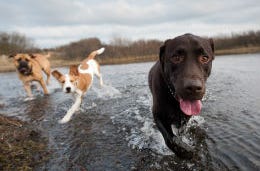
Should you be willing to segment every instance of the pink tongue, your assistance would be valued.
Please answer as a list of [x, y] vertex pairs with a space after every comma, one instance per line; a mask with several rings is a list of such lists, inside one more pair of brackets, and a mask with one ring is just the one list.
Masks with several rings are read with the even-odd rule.
[[194, 101], [180, 99], [180, 107], [183, 112], [187, 115], [198, 115], [200, 113], [202, 106], [202, 104], [200, 100], [192, 100]]

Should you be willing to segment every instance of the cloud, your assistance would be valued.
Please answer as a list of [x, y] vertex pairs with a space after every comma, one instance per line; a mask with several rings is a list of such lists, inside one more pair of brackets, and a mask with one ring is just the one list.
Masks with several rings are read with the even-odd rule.
[[[250, 30], [260, 30], [260, 26], [257, 24], [244, 24], [246, 25], [236, 24], [229, 25], [227, 24], [210, 24], [187, 22], [179, 22], [175, 23], [163, 23], [159, 25], [150, 25], [137, 27], [135, 26], [113, 25], [113, 27], [107, 24], [102, 25], [98, 25], [64, 26], [47, 27], [19, 28], [15, 29], [22, 33], [24, 33], [30, 37], [36, 37], [36, 44], [42, 47], [51, 47], [67, 43], [72, 41], [76, 41], [83, 38], [94, 37], [98, 37], [103, 43], [108, 43], [115, 37], [119, 37], [126, 38], [130, 40], [145, 39], [156, 39], [163, 40], [177, 36], [186, 33], [190, 33], [197, 34], [203, 36], [214, 36], [222, 34], [230, 34], [233, 32], [240, 32]], [[179, 25], [183, 27], [175, 27]]]
[[256, 0], [249, 0], [209, 1], [205, 0], [191, 1], [185, 0], [181, 1], [169, 0], [145, 0], [141, 1], [127, 0], [107, 0], [93, 1], [73, 0], [69, 1], [59, 0], [50, 0], [40, 1], [28, 0], [14, 1], [16, 0], [4, 1], [0, 1], [0, 18], [1, 22], [0, 31], [19, 31], [34, 39], [40, 47], [51, 47], [88, 37], [97, 37], [106, 42], [115, 36], [119, 36], [134, 40], [143, 38], [145, 39], [154, 38], [162, 40], [187, 32], [191, 32], [196, 34], [210, 36], [224, 33], [239, 32], [249, 30], [256, 30], [260, 29], [260, 23], [258, 17], [260, 14], [260, 1]]
[[[52, 0], [41, 1], [27, 0], [26, 3], [21, 3], [21, 1], [1, 4], [0, 9], [6, 14], [0, 17], [0, 19], [8, 24], [15, 23], [32, 26], [37, 24], [44, 25], [75, 25], [90, 24], [88, 25], [97, 24], [114, 24], [112, 23], [131, 25], [142, 24], [160, 17], [161, 13], [160, 12], [164, 9], [164, 4], [157, 3], [139, 5], [135, 3], [128, 3], [128, 1], [104, 1], [100, 3], [88, 3], [88, 1], [74, 1]], [[150, 18], [149, 16], [154, 16]]]

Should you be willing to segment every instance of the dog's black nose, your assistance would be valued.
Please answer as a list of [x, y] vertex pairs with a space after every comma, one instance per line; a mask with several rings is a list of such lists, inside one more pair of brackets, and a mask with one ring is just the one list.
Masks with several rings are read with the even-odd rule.
[[184, 83], [184, 88], [187, 94], [188, 93], [190, 94], [195, 93], [201, 93], [203, 89], [203, 86], [201, 81], [197, 79], [187, 79], [189, 80], [185, 80]]
[[66, 87], [66, 91], [69, 93], [71, 90], [71, 88], [70, 87]]
[[28, 62], [24, 61], [20, 61], [19, 63], [19, 67], [28, 67]]

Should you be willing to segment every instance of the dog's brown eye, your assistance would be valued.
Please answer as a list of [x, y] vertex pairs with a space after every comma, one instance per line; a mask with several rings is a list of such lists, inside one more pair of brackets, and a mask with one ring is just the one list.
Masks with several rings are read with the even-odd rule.
[[28, 62], [29, 61], [26, 57], [25, 61]]
[[176, 64], [177, 64], [183, 61], [184, 59], [184, 57], [182, 56], [173, 56], [171, 59], [172, 62]]
[[17, 61], [20, 62], [21, 60], [21, 58], [18, 58]]
[[61, 81], [62, 84], [66, 83], [64, 82], [66, 81]]
[[205, 64], [209, 62], [210, 61], [210, 57], [205, 55], [199, 57], [199, 61], [203, 64]]

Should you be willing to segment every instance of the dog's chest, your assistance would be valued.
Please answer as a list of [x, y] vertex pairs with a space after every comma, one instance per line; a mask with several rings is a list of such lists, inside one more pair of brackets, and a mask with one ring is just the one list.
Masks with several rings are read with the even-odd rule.
[[39, 80], [39, 76], [38, 75], [40, 74], [35, 74], [33, 73], [29, 75], [25, 75], [18, 73], [19, 75], [20, 80], [24, 81], [23, 82], [38, 81]]

